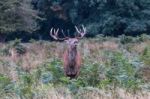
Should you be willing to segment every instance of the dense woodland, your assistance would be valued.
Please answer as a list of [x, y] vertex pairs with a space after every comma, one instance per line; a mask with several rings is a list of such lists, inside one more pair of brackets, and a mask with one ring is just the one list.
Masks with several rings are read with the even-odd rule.
[[[0, 0], [0, 99], [150, 99], [150, 0]], [[85, 38], [79, 40], [76, 46], [81, 55], [81, 59], [77, 59], [82, 61], [79, 75], [73, 79], [65, 75], [65, 71], [63, 67], [63, 54], [69, 46], [64, 42], [58, 42], [50, 37], [49, 32], [52, 27], [59, 29], [59, 37], [65, 37], [60, 29], [63, 29], [66, 36], [74, 37], [76, 35], [75, 26], [76, 26], [80, 29], [83, 25], [86, 27], [87, 31]]]
[[88, 31], [87, 36], [94, 36], [98, 34], [102, 34], [106, 35], [117, 36], [123, 34], [135, 36], [144, 33], [150, 34], [150, 1], [148, 0], [0, 0], [0, 34], [1, 38], [8, 40], [11, 39], [20, 38], [24, 40], [28, 40], [32, 38], [37, 39], [50, 39], [49, 35], [49, 31], [52, 27], [64, 29], [65, 33], [68, 31], [72, 37], [75, 31], [74, 26], [75, 25], [80, 26], [81, 24], [85, 25]]

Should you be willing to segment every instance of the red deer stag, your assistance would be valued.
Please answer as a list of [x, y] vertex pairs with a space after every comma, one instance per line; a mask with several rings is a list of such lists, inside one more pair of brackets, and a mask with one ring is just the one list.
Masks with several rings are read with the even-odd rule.
[[[64, 53], [63, 58], [64, 67], [65, 75], [71, 78], [74, 78], [78, 76], [79, 74], [81, 63], [81, 57], [79, 51], [78, 52], [77, 47], [79, 39], [83, 38], [86, 33], [86, 28], [82, 25], [83, 30], [78, 28], [75, 25], [75, 28], [78, 34], [79, 35], [73, 38], [68, 37], [64, 36], [64, 38], [59, 38], [58, 35], [59, 29], [55, 30], [56, 29], [51, 28], [50, 32], [50, 36], [54, 39], [56, 40], [63, 41], [65, 40], [68, 46]], [[62, 32], [64, 35], [63, 31]]]

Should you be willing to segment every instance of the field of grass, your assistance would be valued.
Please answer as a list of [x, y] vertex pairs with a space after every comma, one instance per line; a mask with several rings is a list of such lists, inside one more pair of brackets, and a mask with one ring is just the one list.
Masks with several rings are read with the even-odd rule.
[[82, 65], [79, 77], [75, 79], [70, 80], [69, 78], [65, 77], [63, 72], [62, 57], [64, 51], [66, 47], [66, 43], [62, 42], [36, 41], [32, 40], [28, 43], [21, 43], [20, 40], [17, 40], [5, 43], [0, 43], [0, 99], [150, 99], [150, 36], [142, 34], [144, 35], [136, 37], [125, 36], [123, 35], [117, 38], [113, 37], [105, 37], [100, 35], [95, 38], [90, 38], [81, 40], [78, 46], [78, 50], [82, 53]]

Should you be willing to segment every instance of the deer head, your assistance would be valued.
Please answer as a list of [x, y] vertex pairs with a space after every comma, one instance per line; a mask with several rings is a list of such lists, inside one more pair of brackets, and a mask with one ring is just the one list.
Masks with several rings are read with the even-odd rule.
[[58, 35], [59, 29], [57, 29], [51, 28], [50, 33], [50, 35], [53, 39], [61, 41], [65, 41], [66, 42], [68, 46], [65, 52], [64, 53], [63, 57], [64, 69], [66, 76], [68, 76], [72, 78], [76, 77], [77, 76], [78, 76], [80, 70], [81, 62], [81, 56], [78, 50], [77, 51], [77, 46], [80, 39], [83, 38], [86, 33], [86, 29], [82, 24], [82, 29], [77, 28], [77, 26], [75, 26], [75, 28], [78, 34], [77, 36], [73, 38], [67, 37], [64, 35], [63, 29], [62, 32], [64, 36], [64, 38], [59, 38]]

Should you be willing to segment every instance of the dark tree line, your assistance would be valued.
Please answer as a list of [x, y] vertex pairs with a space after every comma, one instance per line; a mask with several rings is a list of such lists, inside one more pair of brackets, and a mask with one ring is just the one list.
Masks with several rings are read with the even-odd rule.
[[34, 32], [35, 31], [40, 28], [40, 27], [37, 22], [38, 18], [39, 20], [40, 18], [38, 15], [38, 11], [32, 9], [31, 0], [0, 0], [0, 41], [2, 41], [6, 39], [8, 39], [7, 36], [10, 35], [9, 39], [10, 38], [14, 38], [13, 37], [15, 38], [17, 34], [19, 34], [23, 37], [25, 33], [29, 34]]
[[51, 27], [59, 28], [64, 29], [65, 33], [67, 33], [68, 29], [72, 37], [73, 36], [75, 31], [74, 26], [75, 25], [79, 25], [83, 24], [86, 26], [88, 33], [87, 37], [88, 36], [94, 36], [98, 34], [110, 35], [114, 36], [122, 34], [131, 35], [138, 35], [144, 33], [150, 33], [150, 0], [1, 0], [0, 3], [0, 34], [8, 34], [15, 35], [18, 33], [22, 35], [28, 35], [30, 31], [32, 33], [31, 36], [32, 37], [44, 39], [49, 39], [49, 31]]

